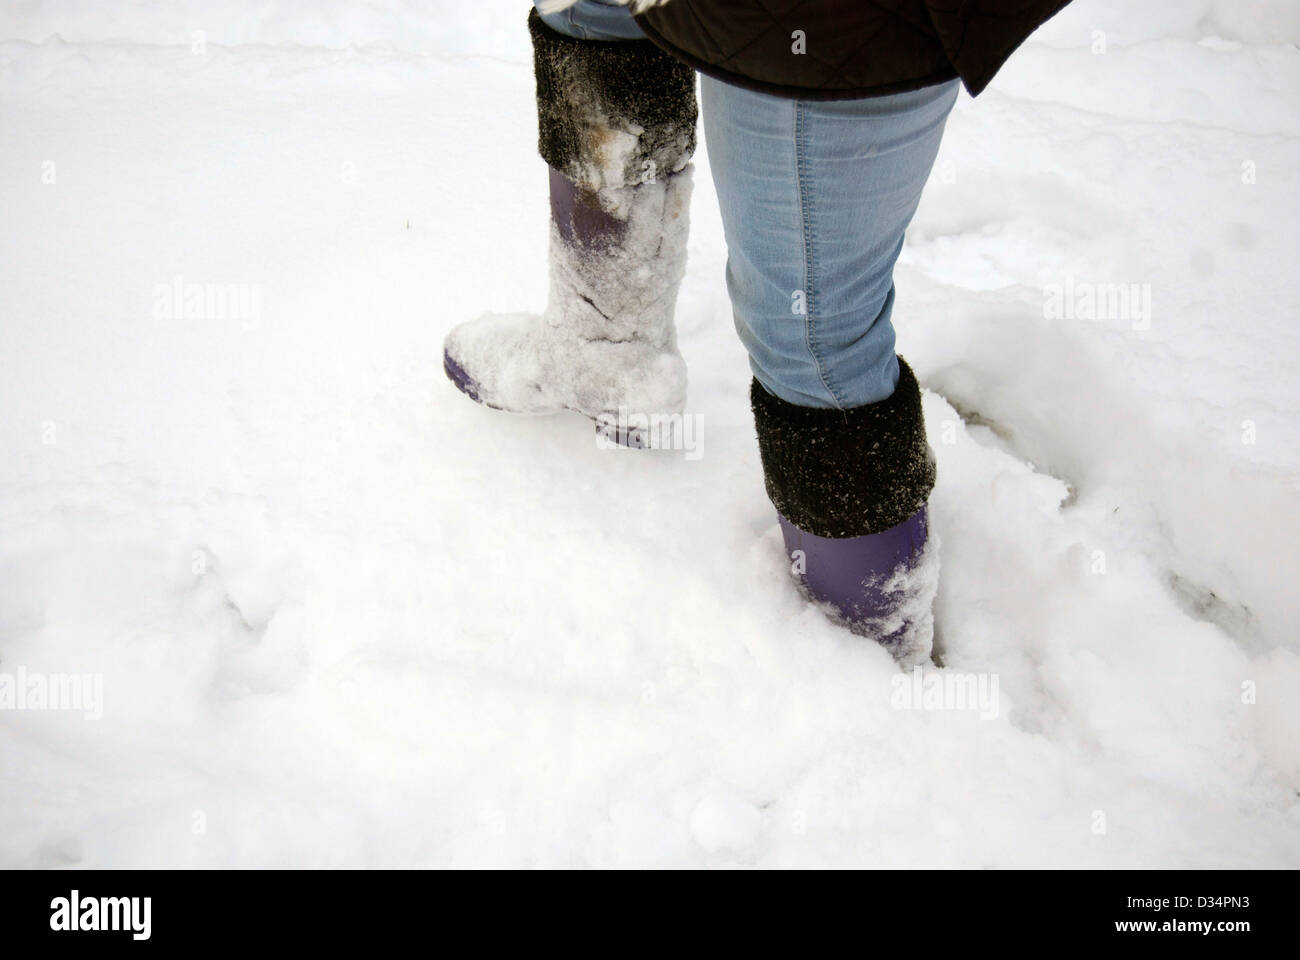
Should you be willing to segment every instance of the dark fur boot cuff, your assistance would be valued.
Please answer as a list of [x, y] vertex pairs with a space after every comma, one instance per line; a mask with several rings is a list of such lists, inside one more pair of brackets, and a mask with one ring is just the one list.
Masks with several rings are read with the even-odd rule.
[[899, 357], [900, 376], [893, 396], [879, 402], [846, 410], [801, 407], [771, 395], [755, 380], [751, 387], [751, 398], [768, 495], [779, 513], [803, 531], [822, 537], [843, 538], [879, 533], [908, 519], [926, 503], [937, 476], [933, 456], [926, 439], [919, 386], [908, 365]]
[[533, 42], [539, 129], [539, 152], [546, 162], [580, 186], [591, 189], [616, 188], [650, 182], [684, 168], [695, 149], [697, 112], [694, 70], [645, 40], [597, 41], [572, 38], [547, 27], [534, 8], [527, 19]]

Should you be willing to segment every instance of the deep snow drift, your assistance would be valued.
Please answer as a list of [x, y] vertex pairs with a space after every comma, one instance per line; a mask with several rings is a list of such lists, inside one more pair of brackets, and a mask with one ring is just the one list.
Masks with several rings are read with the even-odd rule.
[[546, 297], [547, 173], [537, 157], [524, 3], [287, 5], [54, 1], [5, 6], [0, 25], [0, 690], [87, 674], [103, 687], [97, 711], [0, 708], [0, 862], [6, 866], [331, 865], [1300, 865], [1298, 505], [1300, 128], [1300, 13], [1288, 3], [1078, 1], [1029, 43], [978, 101], [961, 98], [898, 273], [900, 349], [919, 374], [940, 475], [930, 514], [942, 543], [936, 666], [915, 677], [799, 599], [763, 489], [747, 403], [749, 376], [721, 280], [725, 253], [704, 149], [698, 151], [688, 266], [677, 312], [699, 454], [602, 449], [583, 418], [512, 419], [471, 404], [443, 379], [440, 341], [453, 325], [485, 311], [539, 311]]

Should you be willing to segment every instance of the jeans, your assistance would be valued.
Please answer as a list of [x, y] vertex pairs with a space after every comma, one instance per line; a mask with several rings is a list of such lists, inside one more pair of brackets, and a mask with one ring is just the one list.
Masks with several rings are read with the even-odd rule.
[[551, 14], [541, 13], [539, 0], [534, 0], [534, 4], [539, 7], [539, 15], [545, 24], [558, 32], [577, 38], [592, 40], [613, 40], [644, 39], [645, 35], [632, 17], [627, 7], [615, 4], [612, 0], [581, 0], [566, 9]]
[[[895, 298], [893, 269], [938, 150], [947, 116], [956, 100], [959, 82], [954, 80], [905, 93], [856, 100], [812, 101], [773, 96], [702, 76], [701, 99], [706, 145], [728, 247], [726, 277], [736, 329], [749, 354], [752, 374], [769, 393], [799, 406], [844, 409], [884, 400], [894, 392], [898, 377], [892, 316]], [[643, 35], [625, 8], [583, 0], [562, 15], [543, 17], [555, 30], [592, 39], [627, 39]]]

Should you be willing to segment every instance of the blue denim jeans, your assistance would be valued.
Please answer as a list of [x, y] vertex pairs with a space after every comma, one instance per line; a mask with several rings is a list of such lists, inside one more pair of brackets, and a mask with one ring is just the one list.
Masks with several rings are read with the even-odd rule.
[[581, 39], [604, 40], [644, 39], [645, 35], [632, 17], [628, 9], [609, 0], [580, 0], [566, 9], [551, 14], [541, 13], [539, 0], [534, 0], [543, 22], [558, 32]]
[[[906, 93], [846, 101], [810, 101], [776, 96], [701, 77], [701, 104], [709, 163], [719, 201], [728, 253], [726, 277], [737, 332], [749, 353], [752, 374], [769, 393], [800, 406], [845, 409], [886, 399], [899, 379], [892, 317], [895, 299], [893, 269], [938, 150], [946, 119], [958, 95], [957, 79]], [[582, 0], [575, 7], [543, 19], [556, 30], [590, 39], [629, 39], [643, 35], [624, 7]]]

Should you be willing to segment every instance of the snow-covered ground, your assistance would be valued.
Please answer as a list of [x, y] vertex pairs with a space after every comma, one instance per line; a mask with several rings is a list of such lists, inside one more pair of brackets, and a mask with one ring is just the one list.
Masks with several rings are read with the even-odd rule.
[[[470, 404], [443, 379], [439, 344], [450, 326], [486, 310], [539, 309], [546, 294], [547, 199], [536, 134], [524, 3], [25, 0], [0, 14], [0, 689], [89, 675], [89, 711], [0, 708], [0, 863], [9, 866], [459, 865], [1300, 866], [1300, 550], [1300, 274], [1300, 8], [1286, 0], [1078, 1], [1034, 37], [977, 102], [962, 95], [898, 274], [900, 350], [920, 374], [940, 473], [932, 513], [942, 545], [938, 666], [904, 679], [883, 651], [834, 627], [795, 592], [763, 489], [746, 396], [749, 378], [721, 280], [726, 251], [702, 149], [679, 322], [701, 455], [600, 449], [581, 418], [512, 419]], [[964, 678], [985, 694], [983, 709], [955, 709]]]

